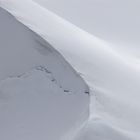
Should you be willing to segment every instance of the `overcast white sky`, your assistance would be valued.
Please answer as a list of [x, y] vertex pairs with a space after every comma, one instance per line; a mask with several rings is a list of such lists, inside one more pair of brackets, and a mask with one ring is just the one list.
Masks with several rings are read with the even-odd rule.
[[139, 48], [140, 42], [140, 1], [138, 0], [34, 0], [43, 6], [47, 7], [49, 9], [59, 15], [76, 25], [89, 32], [98, 37], [113, 43], [120, 45], [129, 49], [137, 55], [139, 55], [140, 47]]

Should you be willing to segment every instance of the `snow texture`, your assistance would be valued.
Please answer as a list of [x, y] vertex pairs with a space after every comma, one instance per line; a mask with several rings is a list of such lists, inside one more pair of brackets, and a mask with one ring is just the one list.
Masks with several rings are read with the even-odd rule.
[[84, 81], [79, 75], [64, 59], [52, 46], [36, 34], [20, 23], [11, 15], [0, 7], [0, 20], [1, 18], [0, 27], [0, 94], [0, 139], [5, 140], [39, 140], [37, 139], [46, 140], [71, 139], [75, 136], [75, 132], [78, 132], [80, 128], [87, 120], [89, 116], [89, 96], [86, 92], [90, 93], [88, 87]]
[[[33, 1], [27, 0], [22, 1], [16, 0], [1, 0], [1, 6], [9, 12], [16, 17], [16, 19], [25, 25], [30, 29], [39, 35], [47, 41], [52, 46], [63, 55], [63, 56], [69, 63], [83, 78], [88, 85], [90, 89], [91, 97], [90, 111], [90, 115], [85, 124], [84, 120], [77, 128], [79, 131], [74, 130], [72, 134], [69, 134], [63, 137], [64, 140], [68, 140], [68, 138], [78, 140], [134, 140], [140, 140], [140, 111], [139, 107], [140, 105], [139, 101], [140, 97], [140, 85], [139, 87], [140, 79], [140, 72], [139, 74], [140, 66], [139, 59], [125, 55], [115, 50], [113, 46], [109, 43], [98, 38], [86, 32], [51, 12], [46, 8], [41, 6]], [[75, 134], [73, 138], [71, 137], [75, 131]], [[68, 90], [63, 91], [67, 94]], [[64, 81], [68, 81], [65, 78]]]

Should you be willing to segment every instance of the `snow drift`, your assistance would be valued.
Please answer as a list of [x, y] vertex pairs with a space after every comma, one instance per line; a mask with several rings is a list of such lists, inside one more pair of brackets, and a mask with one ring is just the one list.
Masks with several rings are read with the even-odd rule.
[[69, 63], [73, 66], [75, 70], [80, 73], [90, 88], [90, 92], [92, 92], [91, 101], [90, 114], [90, 118], [81, 131], [74, 139], [83, 140], [87, 139], [90, 140], [96, 139], [94, 140], [127, 140], [131, 139], [138, 140], [140, 139], [139, 131], [140, 133], [140, 121], [139, 119], [140, 115], [139, 106], [140, 90], [139, 86], [140, 80], [140, 76], [139, 69], [140, 71], [139, 61], [137, 61], [131, 57], [127, 57], [124, 55], [117, 52], [111, 45], [111, 44], [99, 39], [88, 33], [80, 29], [72, 24], [61, 18], [44, 8], [39, 5], [33, 1], [27, 0], [23, 1], [13, 0], [7, 0], [3, 1], [1, 0], [1, 6], [12, 14], [21, 22], [29, 28], [38, 34], [50, 43], [54, 48], [60, 52]]
[[5, 140], [32, 140], [36, 140], [40, 139], [43, 140], [50, 139], [48, 140], [68, 139], [72, 139], [76, 133], [82, 126], [87, 120], [89, 116], [89, 94], [88, 96], [89, 91], [88, 87], [81, 77], [79, 75], [64, 59], [52, 46], [36, 34], [20, 23], [12, 16], [7, 12], [1, 8], [0, 9], [0, 68], [0, 139]]

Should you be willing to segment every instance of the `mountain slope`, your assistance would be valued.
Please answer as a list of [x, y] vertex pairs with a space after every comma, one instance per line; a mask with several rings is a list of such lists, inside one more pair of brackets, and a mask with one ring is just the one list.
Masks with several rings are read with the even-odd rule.
[[113, 49], [112, 45], [82, 30], [70, 23], [54, 14], [45, 8], [41, 7], [36, 3], [32, 1], [28, 0], [23, 1], [13, 0], [6, 0], [0, 3], [2, 7], [3, 7], [17, 18], [21, 22], [29, 28], [38, 34], [46, 40], [56, 49], [61, 53], [68, 62], [72, 65], [74, 69], [81, 73], [81, 75], [84, 79], [90, 88], [91, 96], [90, 118], [88, 122], [82, 130], [79, 138], [83, 140], [84, 139], [93, 140], [91, 139], [100, 140], [124, 139], [128, 140], [130, 139], [139, 140], [140, 138], [139, 131], [140, 133], [140, 123], [139, 119], [140, 115], [139, 107], [140, 91], [139, 85], [140, 81], [140, 72], [139, 74], [140, 67], [139, 62], [131, 57], [128, 57], [119, 53], [114, 49]]
[[84, 123], [88, 120], [89, 114], [89, 94], [88, 96], [89, 91], [88, 87], [84, 81], [79, 75], [64, 59], [52, 46], [36, 34], [20, 23], [11, 15], [7, 12], [4, 9], [0, 8], [0, 31], [1, 29], [0, 36], [0, 125], [0, 139], [5, 140], [36, 140], [41, 139], [43, 140], [48, 139], [52, 140], [65, 139], [71, 139]]

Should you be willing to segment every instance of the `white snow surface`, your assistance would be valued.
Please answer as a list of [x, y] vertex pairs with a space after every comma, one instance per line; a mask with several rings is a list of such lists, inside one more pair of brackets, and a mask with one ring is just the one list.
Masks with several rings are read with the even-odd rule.
[[85, 122], [87, 122], [89, 115], [89, 89], [87, 85], [84, 81], [79, 75], [65, 60], [52, 46], [36, 34], [20, 23], [12, 16], [7, 12], [4, 9], [0, 8], [0, 53], [0, 139], [3, 140], [44, 140], [48, 139], [50, 140], [67, 139], [71, 140], [82, 127]]
[[[33, 1], [29, 0], [20, 1], [18, 0], [0, 0], [0, 5], [9, 12], [16, 17], [19, 21], [25, 25], [30, 29], [38, 34], [42, 37], [64, 56], [65, 59], [72, 65], [75, 70], [80, 73], [90, 88], [91, 95], [90, 116], [86, 123], [79, 125], [79, 129], [82, 125], [82, 130], [76, 134], [76, 135], [73, 139], [70, 134], [66, 135], [72, 139], [80, 140], [140, 140], [140, 111], [139, 106], [140, 94], [140, 64], [139, 60], [132, 57], [127, 56], [117, 52], [110, 43], [104, 41], [84, 31], [72, 24], [54, 14], [45, 8], [42, 7]], [[64, 137], [63, 139], [69, 139]], [[49, 140], [54, 140], [53, 138]]]
[[45, 70], [43, 71], [38, 68], [34, 69], [27, 73], [19, 77], [8, 78], [0, 83], [0, 139], [5, 140], [39, 140], [39, 139], [43, 140], [50, 139], [48, 140], [67, 139], [72, 139], [75, 135], [75, 131], [78, 132], [82, 124], [87, 121], [88, 115], [88, 99], [86, 94], [82, 93], [80, 95], [72, 92], [66, 93], [64, 92], [63, 88], [54, 81], [52, 81], [52, 77]]

